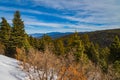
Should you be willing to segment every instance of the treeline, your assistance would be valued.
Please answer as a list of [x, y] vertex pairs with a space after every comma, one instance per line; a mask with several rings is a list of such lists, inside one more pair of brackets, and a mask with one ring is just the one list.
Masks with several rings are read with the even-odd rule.
[[[18, 11], [16, 11], [14, 15], [14, 17], [12, 21], [13, 22], [11, 26], [3, 16], [0, 25], [0, 52], [4, 54], [11, 57], [16, 57], [17, 54], [18, 56], [19, 50], [19, 49], [24, 50], [26, 56], [30, 54], [30, 50], [32, 49], [37, 50], [44, 53], [47, 49], [48, 50], [57, 56], [58, 58], [63, 57], [67, 58], [69, 56], [67, 55], [72, 55], [74, 59], [73, 60], [76, 64], [80, 64], [83, 66], [84, 66], [90, 63], [94, 65], [92, 66], [99, 67], [103, 74], [107, 74], [111, 75], [112, 74], [115, 78], [115, 80], [116, 80], [120, 79], [120, 40], [117, 35], [115, 37], [111, 45], [104, 47], [100, 47], [99, 44], [93, 42], [89, 40], [89, 36], [86, 34], [85, 33], [83, 37], [82, 35], [82, 40], [78, 34], [78, 32], [76, 32], [70, 36], [66, 38], [53, 39], [49, 36], [45, 34], [42, 38], [38, 39], [39, 38], [33, 38], [32, 36], [28, 36], [28, 35], [25, 31], [24, 27], [24, 23], [21, 18], [20, 16], [20, 12]], [[111, 70], [112, 68], [112, 72], [111, 74]]]

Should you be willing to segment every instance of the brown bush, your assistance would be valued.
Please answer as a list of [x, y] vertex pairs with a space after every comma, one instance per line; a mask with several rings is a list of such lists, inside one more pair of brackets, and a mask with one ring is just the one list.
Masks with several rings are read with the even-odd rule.
[[78, 71], [75, 66], [71, 66], [67, 67], [62, 67], [61, 72], [60, 70], [60, 75], [63, 75], [57, 80], [87, 80], [83, 74], [83, 73]]
[[0, 43], [0, 54], [5, 54], [5, 52], [4, 49], [5, 51], [5, 46]]
[[[77, 65], [74, 64], [73, 60], [74, 60], [72, 55], [68, 55], [68, 58], [61, 56], [63, 57], [59, 57], [55, 55], [50, 51], [47, 48], [46, 51], [43, 53], [33, 49], [31, 49], [28, 54], [24, 61], [26, 61], [22, 63], [23, 67], [23, 68], [27, 73], [29, 77], [30, 80], [86, 80], [85, 76], [84, 75], [81, 71], [77, 70], [79, 69]], [[18, 52], [22, 52], [21, 50], [17, 49]]]

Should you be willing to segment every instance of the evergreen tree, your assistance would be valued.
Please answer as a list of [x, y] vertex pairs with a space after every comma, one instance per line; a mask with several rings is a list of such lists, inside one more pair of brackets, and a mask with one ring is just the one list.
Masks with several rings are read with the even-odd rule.
[[89, 39], [89, 36], [86, 34], [85, 33], [82, 37], [82, 40], [84, 44], [85, 49], [85, 53], [88, 54], [89, 54], [89, 50], [91, 45], [91, 43]]
[[32, 40], [33, 44], [33, 47], [39, 50], [40, 50], [40, 41], [42, 41], [36, 38], [33, 38], [33, 42]]
[[47, 50], [45, 49], [47, 48], [53, 50], [53, 45], [52, 47], [53, 43], [51, 42], [53, 42], [51, 37], [45, 34], [44, 34], [42, 38], [41, 39], [40, 44], [40, 48], [39, 49], [43, 51]]
[[110, 61], [112, 62], [116, 62], [114, 61], [119, 60], [120, 62], [120, 41], [118, 37], [119, 36], [116, 36], [110, 47]]
[[18, 11], [16, 11], [14, 15], [13, 23], [12, 34], [12, 40], [14, 45], [20, 48], [24, 46], [24, 43], [26, 35], [24, 28], [24, 24], [20, 16], [20, 12]]
[[76, 61], [79, 62], [77, 61], [83, 60], [84, 50], [85, 50], [84, 45], [83, 45], [81, 40], [76, 41], [78, 40], [75, 41], [75, 43], [78, 45], [75, 45], [75, 53], [74, 53]]
[[33, 48], [37, 48], [38, 50], [38, 46], [36, 46], [41, 44], [38, 44], [38, 39], [35, 38], [31, 36], [30, 37], [29, 35], [28, 40], [30, 44]]
[[23, 48], [27, 51], [30, 47], [30, 45], [28, 41], [28, 37], [26, 33], [25, 32], [24, 28], [24, 24], [20, 16], [20, 12], [18, 11], [16, 11], [14, 15], [13, 21], [13, 25], [11, 33], [11, 35], [10, 39], [9, 44], [6, 48], [7, 50], [6, 51], [8, 52], [6, 52], [8, 56], [15, 57], [16, 52], [16, 48]]
[[120, 40], [118, 36], [115, 36], [115, 37], [112, 43], [109, 48], [110, 48], [109, 62], [111, 64], [108, 64], [112, 67], [111, 68], [110, 70], [112, 71], [112, 73], [114, 80], [119, 80], [120, 78]]
[[0, 30], [0, 40], [6, 47], [8, 45], [10, 37], [11, 32], [11, 28], [9, 24], [5, 18], [3, 16], [2, 19]]
[[76, 32], [69, 38], [68, 45], [69, 51], [73, 50], [72, 51], [73, 53], [77, 62], [78, 62], [83, 59], [84, 52], [85, 50], [82, 40], [81, 41], [79, 34], [78, 36], [78, 32]]
[[94, 45], [92, 42], [91, 45], [89, 49], [89, 53], [87, 54], [89, 59], [96, 65], [98, 64], [99, 60], [99, 49], [98, 45]]
[[82, 41], [83, 41], [85, 47], [89, 47], [91, 43], [90, 42], [89, 36], [86, 34], [85, 33], [82, 37]]
[[115, 80], [119, 80], [120, 78], [120, 61], [116, 60], [113, 65], [114, 70], [116, 78]]
[[100, 49], [99, 59], [99, 63], [102, 70], [102, 71], [107, 73], [108, 69], [108, 60], [110, 52], [109, 48], [107, 47]]
[[61, 39], [59, 39], [54, 42], [55, 50], [55, 54], [59, 55], [63, 55], [65, 52], [64, 44], [63, 43]]

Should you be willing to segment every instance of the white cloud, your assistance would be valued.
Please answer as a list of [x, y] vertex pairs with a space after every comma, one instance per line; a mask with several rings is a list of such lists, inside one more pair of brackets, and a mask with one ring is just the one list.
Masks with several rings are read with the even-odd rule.
[[[3, 11], [12, 11], [21, 10], [19, 11], [24, 12], [36, 14], [41, 14], [48, 15], [52, 17], [53, 16], [69, 20], [70, 21], [75, 21], [79, 22], [77, 24], [71, 23], [63, 23], [65, 24], [58, 22], [59, 23], [46, 22], [41, 20], [37, 20], [34, 15], [32, 16], [28, 16], [22, 15], [22, 17], [26, 25], [33, 26], [44, 26], [49, 27], [59, 28], [61, 29], [57, 30], [58, 32], [59, 30], [64, 31], [71, 30], [76, 28], [80, 30], [80, 29], [82, 30], [84, 29], [89, 30], [87, 29], [94, 30], [109, 29], [116, 28], [120, 28], [120, 1], [116, 0], [30, 0], [33, 2], [31, 6], [35, 7], [36, 6], [44, 6], [48, 8], [53, 8], [61, 11], [65, 14], [64, 15], [60, 15], [60, 14], [44, 12], [36, 10], [29, 9], [17, 8], [10, 7], [0, 6], [0, 10], [3, 12], [0, 12], [0, 17], [5, 15], [11, 24], [10, 19], [12, 19], [13, 14], [7, 13]], [[91, 26], [92, 25], [81, 24], [81, 22], [88, 23], [93, 23], [104, 24], [108, 24], [106, 25], [99, 26], [95, 25]], [[81, 18], [82, 16], [86, 16], [84, 15], [90, 15], [90, 16], [85, 18]], [[69, 11], [69, 14], [73, 14], [73, 16], [67, 15], [68, 12], [66, 11]], [[66, 25], [69, 28], [64, 30], [63, 30]], [[79, 10], [83, 10], [83, 12], [81, 11]], [[27, 2], [29, 0], [25, 1]], [[73, 11], [74, 13], [74, 14], [72, 13]]]
[[[119, 26], [113, 26], [115, 25], [107, 26], [103, 26], [105, 25], [99, 26], [96, 27], [94, 24], [94, 26], [79, 24], [81, 23], [76, 24], [62, 23], [57, 23], [43, 22], [33, 18], [32, 19], [28, 17], [23, 17], [26, 19], [23, 19], [28, 21], [25, 21], [26, 26], [27, 26], [33, 29], [34, 30], [35, 27], [36, 29], [36, 26], [40, 28], [41, 26], [44, 27], [48, 27], [55, 28], [47, 31], [47, 32], [51, 32], [55, 30], [55, 31], [62, 32], [67, 32], [65, 31], [69, 32], [72, 31], [72, 32], [76, 30], [74, 29], [76, 29], [81, 32], [86, 31], [90, 31], [101, 30], [110, 29], [119, 28]], [[39, 29], [35, 31], [31, 31], [33, 32], [31, 33], [35, 32], [35, 33], [40, 32], [44, 32], [44, 30], [39, 30]], [[32, 32], [28, 32], [30, 33]]]
[[84, 6], [84, 5], [83, 1], [79, 0], [31, 0], [33, 1], [37, 4], [35, 5], [41, 5], [54, 8], [57, 9], [64, 9], [75, 10], [80, 9], [80, 7]]
[[[110, 6], [109, 4], [108, 8], [105, 7], [107, 7], [107, 3], [105, 6], [105, 2], [104, 4], [105, 0], [103, 3], [97, 2], [100, 4], [95, 3], [94, 1], [93, 4], [91, 4], [92, 2], [90, 3], [88, 0], [88, 4], [86, 1], [87, 6], [84, 8], [82, 9], [88, 9], [84, 11], [86, 12], [82, 12], [78, 10], [76, 10], [76, 14], [73, 15], [75, 16], [61, 15], [57, 14], [53, 14], [49, 13], [36, 10], [26, 9], [18, 8], [8, 7], [0, 6], [0, 10], [7, 11], [13, 11], [20, 10], [22, 12], [27, 12], [35, 14], [42, 14], [46, 15], [53, 16], [65, 19], [72, 21], [84, 22], [89, 23], [94, 23], [103, 24], [101, 23], [106, 24], [110, 24], [114, 23], [113, 24], [117, 23], [119, 26], [120, 24], [120, 23], [118, 23], [120, 21], [120, 17], [119, 15], [120, 11], [118, 10], [120, 6], [116, 5], [116, 6], [109, 7]], [[85, 18], [81, 18], [81, 16], [85, 16], [86, 15], [90, 15], [90, 16]], [[97, 4], [97, 7], [96, 5], [92, 5], [95, 4]], [[101, 5], [102, 7], [99, 6]], [[53, 4], [55, 4], [54, 2]]]
[[[116, 0], [31, 0], [37, 5], [35, 6], [40, 5], [56, 9], [63, 10], [63, 11], [70, 10], [72, 11], [73, 10], [77, 12], [75, 15], [76, 16], [65, 16], [64, 18], [77, 21], [91, 22], [98, 23], [106, 23], [110, 24], [114, 23], [113, 24], [117, 23], [120, 21], [120, 17], [119, 12], [120, 14], [120, 1]], [[81, 14], [81, 11], [79, 11], [80, 9], [85, 10], [85, 13], [91, 14], [91, 16], [87, 18], [83, 19], [80, 18]], [[82, 11], [83, 15], [85, 14]], [[118, 25], [119, 27], [120, 23]], [[93, 13], [88, 13], [91, 12]]]

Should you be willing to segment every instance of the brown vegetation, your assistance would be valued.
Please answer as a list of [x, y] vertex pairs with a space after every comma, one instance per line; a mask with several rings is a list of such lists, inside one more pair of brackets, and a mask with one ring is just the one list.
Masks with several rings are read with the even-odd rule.
[[5, 51], [5, 46], [0, 43], [0, 54], [5, 54], [5, 52], [4, 49]]
[[23, 66], [23, 70], [25, 70], [25, 71], [28, 75], [30, 80], [86, 80], [85, 76], [82, 71], [83, 70], [79, 70], [79, 68], [80, 66], [73, 61], [73, 59], [74, 61], [73, 56], [69, 55], [68, 59], [67, 57], [65, 58], [66, 57], [62, 58], [64, 57], [58, 57], [52, 53], [47, 49], [46, 50], [44, 53], [38, 51], [33, 49], [31, 49], [27, 56], [28, 57], [25, 57], [21, 56], [21, 53], [24, 54], [24, 50], [22, 50], [18, 48], [16, 49], [18, 53], [17, 58], [18, 59], [22, 60], [23, 61], [21, 65]]

